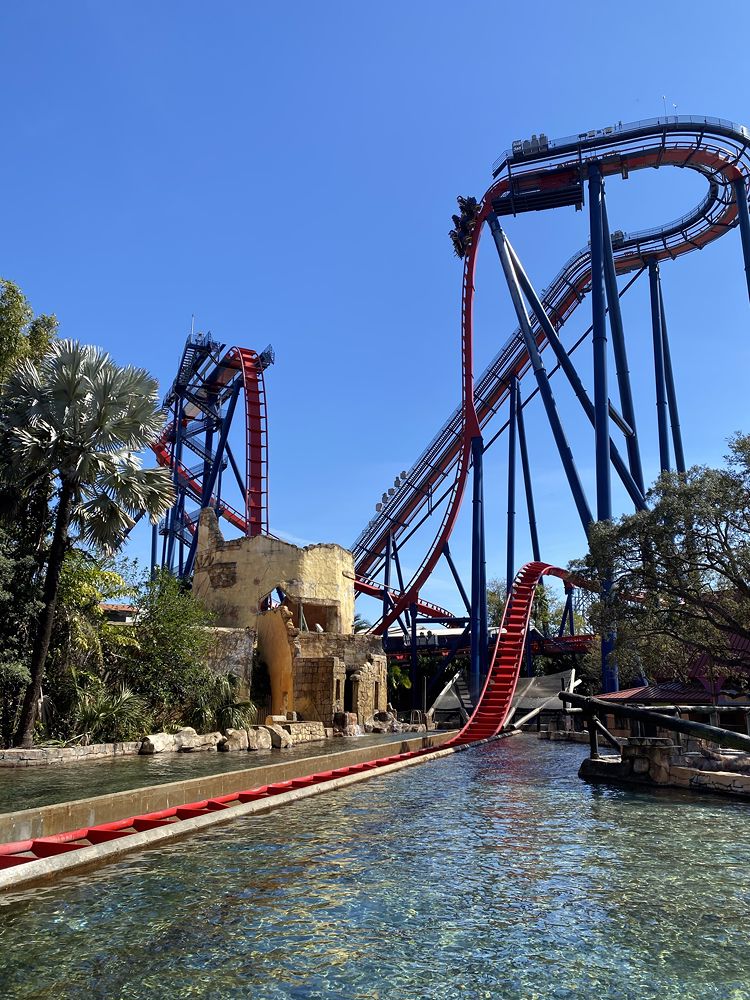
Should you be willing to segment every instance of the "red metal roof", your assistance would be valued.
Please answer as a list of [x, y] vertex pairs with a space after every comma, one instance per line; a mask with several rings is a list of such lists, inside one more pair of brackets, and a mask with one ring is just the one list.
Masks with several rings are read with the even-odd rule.
[[710, 704], [711, 696], [704, 686], [700, 684], [672, 681], [658, 684], [636, 687], [599, 695], [602, 700], [651, 704], [657, 703], [672, 704]]

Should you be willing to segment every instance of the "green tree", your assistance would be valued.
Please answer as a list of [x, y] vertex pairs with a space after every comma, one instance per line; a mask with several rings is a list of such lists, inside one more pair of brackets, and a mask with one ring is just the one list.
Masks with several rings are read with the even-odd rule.
[[46, 352], [55, 337], [58, 324], [55, 316], [42, 314], [35, 316], [26, 298], [17, 285], [9, 280], [0, 278], [0, 381], [4, 381], [20, 360], [27, 359], [37, 363]]
[[629, 678], [642, 673], [662, 679], [684, 676], [697, 655], [705, 654], [720, 672], [731, 675], [747, 665], [747, 656], [737, 638], [750, 644], [750, 435], [737, 435], [730, 443], [731, 449], [726, 468], [693, 467], [684, 474], [663, 474], [648, 493], [648, 509], [610, 523], [598, 523], [591, 532], [589, 555], [572, 568], [600, 582], [609, 574], [613, 584], [610, 601], [593, 604], [591, 618], [599, 634], [617, 630], [616, 654], [620, 670]]
[[356, 634], [366, 633], [371, 627], [371, 623], [359, 614], [355, 614], [353, 621], [352, 632]]
[[206, 659], [212, 640], [209, 628], [213, 619], [186, 587], [165, 569], [144, 585], [136, 601], [136, 620], [133, 629], [138, 649], [117, 672], [120, 679], [143, 697], [150, 706], [156, 724], [162, 726], [179, 723], [202, 724], [218, 702], [232, 703], [233, 692], [219, 689], [216, 677], [206, 665]]
[[[79, 737], [85, 740], [98, 738], [107, 726], [111, 731], [110, 739], [130, 738], [122, 727], [116, 729], [111, 722], [119, 711], [128, 732], [132, 731], [133, 715], [137, 703], [121, 694], [122, 683], [112, 680], [113, 671], [138, 649], [133, 628], [108, 621], [102, 607], [103, 602], [132, 601], [138, 589], [122, 575], [121, 566], [108, 559], [99, 559], [86, 551], [73, 547], [66, 554], [61, 575], [54, 622], [45, 672], [46, 681], [42, 710], [43, 723], [48, 736], [65, 740]], [[97, 725], [82, 722], [80, 714], [96, 706], [96, 713], [88, 715]]]
[[101, 350], [72, 341], [55, 341], [38, 364], [23, 359], [8, 376], [0, 405], [0, 472], [6, 483], [14, 483], [23, 495], [33, 493], [41, 481], [52, 481], [55, 496], [54, 525], [44, 575], [42, 603], [29, 665], [30, 680], [24, 699], [16, 739], [19, 746], [31, 746], [49, 644], [51, 638], [60, 577], [72, 527], [82, 542], [107, 550], [116, 547], [142, 510], [154, 520], [169, 507], [173, 493], [168, 473], [163, 469], [145, 470], [134, 453], [144, 449], [160, 430], [164, 419], [158, 408], [157, 383], [142, 369], [119, 366]]
[[0, 730], [3, 746], [11, 746], [23, 694], [29, 682], [28, 661], [31, 642], [31, 623], [35, 620], [40, 608], [40, 591], [35, 582], [36, 560], [24, 545], [22, 537], [0, 527], [0, 697], [1, 701]]
[[505, 584], [497, 578], [493, 578], [488, 581], [487, 588], [488, 625], [491, 627], [499, 627], [502, 621], [507, 595]]

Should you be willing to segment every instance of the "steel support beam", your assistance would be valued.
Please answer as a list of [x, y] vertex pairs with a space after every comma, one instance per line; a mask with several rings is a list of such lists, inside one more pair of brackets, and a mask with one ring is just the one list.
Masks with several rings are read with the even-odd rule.
[[[390, 533], [393, 556], [393, 560], [396, 568], [400, 591], [403, 593], [405, 590], [404, 579], [400, 562], [399, 550], [392, 530]], [[410, 625], [410, 617], [408, 609], [405, 612], [405, 618], [407, 625]]]
[[674, 377], [666, 321], [662, 285], [659, 277], [658, 282], [659, 290], [660, 319], [662, 338], [662, 346], [667, 398], [676, 470], [680, 473], [685, 473], [686, 468]]
[[[605, 277], [603, 211], [603, 186], [599, 164], [595, 162], [589, 165], [588, 182], [591, 258], [594, 391], [594, 417], [597, 500], [597, 520], [610, 522], [612, 514], [611, 487], [608, 378], [607, 367], [607, 331], [604, 281]], [[616, 691], [619, 687], [616, 663], [614, 659], [614, 633], [606, 633], [601, 640], [602, 684], [605, 692]], [[612, 581], [605, 579], [602, 589], [605, 604], [609, 599]]]
[[175, 537], [178, 529], [181, 512], [184, 508], [184, 493], [179, 484], [179, 468], [181, 463], [182, 453], [182, 400], [179, 396], [175, 399], [174, 410], [174, 417], [175, 439], [173, 448], [172, 471], [176, 497], [174, 505], [168, 514], [168, 528], [166, 562], [167, 567], [171, 571], [173, 566]]
[[473, 703], [476, 706], [481, 690], [481, 686], [487, 655], [487, 602], [484, 534], [483, 483], [483, 444], [481, 435], [477, 435], [471, 440], [473, 497], [472, 518], [472, 565], [470, 659], [469, 685]]
[[447, 541], [443, 548], [443, 553], [467, 611], [471, 615], [471, 603], [454, 563], [450, 551]]
[[411, 697], [411, 707], [416, 709], [419, 705], [420, 697], [420, 693], [418, 689], [419, 667], [417, 641], [417, 603], [412, 603], [409, 608], [411, 619], [410, 665]]
[[636, 419], [631, 387], [627, 354], [616, 274], [606, 207], [606, 199], [603, 191], [601, 200], [604, 258], [604, 267], [605, 287], [620, 401], [622, 415], [630, 430], [626, 438], [626, 445], [630, 471], [641, 493], [645, 495], [645, 489], [640, 452], [637, 435]]
[[541, 356], [533, 334], [522, 298], [517, 275], [510, 257], [508, 244], [504, 233], [494, 213], [489, 216], [488, 221], [505, 276], [516, 313], [523, 338], [531, 363], [548, 420], [578, 513], [584, 530], [587, 535], [593, 518], [580, 481], [572, 452], [564, 431]]
[[748, 209], [748, 199], [744, 179], [741, 178], [733, 182], [734, 191], [737, 205], [742, 247], [748, 293], [750, 297], [750, 213]]
[[151, 537], [150, 576], [153, 581], [155, 579], [157, 570], [158, 546], [158, 523], [154, 523], [152, 526]]
[[[513, 248], [506, 239], [506, 244], [521, 288], [554, 353], [559, 366], [563, 371], [591, 424], [595, 427], [595, 408], [584, 387], [573, 363], [563, 345], [538, 296]], [[642, 510], [646, 508], [645, 498], [613, 441], [609, 440], [609, 452], [612, 463], [636, 508]]]
[[597, 505], [597, 520], [610, 520], [612, 513], [611, 490], [609, 407], [607, 367], [607, 336], [604, 279], [604, 248], [602, 206], [603, 186], [599, 163], [591, 162], [588, 172], [588, 190], [591, 245], [591, 278], [593, 342], [594, 398], [594, 417]]
[[508, 432], [507, 526], [506, 543], [506, 594], [511, 593], [515, 571], [515, 523], [516, 481], [517, 417], [519, 406], [519, 395], [518, 380], [517, 376], [512, 376], [510, 383], [510, 410]]
[[390, 587], [392, 559], [392, 531], [389, 530], [387, 537], [386, 544], [384, 572], [384, 583], [382, 605], [382, 618], [386, 618], [390, 609], [389, 591]]
[[[224, 453], [227, 446], [228, 437], [242, 384], [238, 381], [231, 395], [227, 409], [222, 421], [217, 450], [209, 469], [208, 476], [204, 478], [201, 503], [201, 509], [207, 508], [210, 504], [222, 465]], [[192, 572], [197, 548], [199, 530], [198, 524], [192, 539], [187, 559], [183, 568], [184, 575], [189, 577]], [[207, 438], [206, 455], [210, 453], [208, 447], [208, 435]], [[211, 439], [213, 435], [211, 431]]]
[[519, 447], [520, 453], [531, 542], [533, 558], [536, 562], [540, 560], [540, 550], [536, 520], [535, 507], [524, 420], [522, 402], [520, 396], [520, 383], [518, 389], [517, 418]]
[[524, 651], [525, 677], [530, 678], [534, 676], [533, 657], [531, 649], [531, 644], [527, 633], [524, 642]]
[[661, 473], [671, 469], [668, 433], [668, 407], [665, 378], [663, 340], [661, 317], [659, 263], [655, 258], [649, 261], [650, 298], [656, 393], [657, 422]]

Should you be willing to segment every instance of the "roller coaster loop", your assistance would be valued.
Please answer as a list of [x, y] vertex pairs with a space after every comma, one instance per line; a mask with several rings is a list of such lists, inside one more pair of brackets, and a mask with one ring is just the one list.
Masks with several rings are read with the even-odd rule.
[[[395, 594], [390, 586], [374, 631], [384, 635], [395, 622], [408, 629], [416, 602], [442, 556], [449, 558], [448, 544], [473, 467], [472, 592], [466, 606], [473, 626], [471, 678], [475, 699], [486, 667], [487, 650], [484, 599], [484, 531], [481, 463], [483, 454], [505, 429], [509, 429], [507, 566], [514, 566], [515, 448], [519, 445], [534, 558], [540, 557], [532, 487], [522, 410], [536, 394], [540, 396], [584, 532], [594, 520], [612, 517], [611, 468], [616, 470], [636, 510], [646, 504], [637, 423], [630, 383], [620, 298], [641, 274], [649, 275], [659, 447], [662, 470], [685, 470], [685, 461], [660, 277], [660, 264], [702, 248], [739, 225], [748, 290], [750, 294], [750, 221], [747, 196], [750, 179], [750, 132], [743, 126], [717, 118], [673, 116], [586, 132], [553, 142], [541, 137], [517, 144], [494, 165], [493, 182], [459, 235], [459, 253], [464, 248], [461, 317], [462, 402], [412, 467], [400, 475], [396, 490], [390, 491], [354, 543], [357, 576], [385, 586], [394, 561], [401, 580], [404, 549], [432, 517], [438, 528], [426, 531], [430, 539], [412, 575]], [[679, 219], [640, 233], [610, 232], [604, 190], [605, 178], [627, 178], [633, 171], [664, 166], [694, 170], [706, 179], [708, 190], [698, 205]], [[536, 292], [500, 224], [502, 217], [566, 206], [582, 207], [587, 190], [591, 243], [573, 256], [541, 294]], [[485, 222], [494, 240], [519, 325], [481, 377], [474, 379], [473, 311], [477, 254]], [[595, 432], [596, 510], [589, 505], [552, 392], [550, 375], [561, 369]], [[591, 291], [593, 320], [585, 335], [569, 348], [562, 345], [559, 330]], [[589, 333], [593, 333], [594, 397], [590, 399], [570, 357]], [[614, 355], [620, 407], [614, 405], [608, 390], [607, 353], [607, 313]], [[481, 435], [506, 399], [509, 404], [509, 417], [486, 443]], [[604, 673], [604, 690], [617, 689], [616, 668]], [[521, 379], [530, 371], [536, 386], [523, 399]], [[547, 372], [543, 352], [550, 348], [555, 366]], [[624, 454], [612, 436], [612, 429], [623, 433]], [[626, 285], [618, 289], [617, 275], [627, 275]]]

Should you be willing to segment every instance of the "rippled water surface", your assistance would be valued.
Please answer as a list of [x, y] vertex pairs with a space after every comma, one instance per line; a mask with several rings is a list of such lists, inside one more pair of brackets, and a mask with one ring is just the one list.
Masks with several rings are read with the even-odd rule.
[[743, 1000], [750, 997], [750, 855], [747, 806], [716, 799], [591, 788], [575, 777], [583, 747], [548, 744], [524, 736], [386, 775], [257, 817], [237, 821], [162, 850], [129, 857], [120, 863], [4, 903], [0, 910], [0, 993], [12, 998], [241, 998], [340, 998], [348, 1000], [482, 998], [524, 1000], [577, 997], [625, 1000]]

